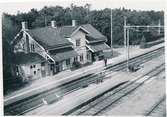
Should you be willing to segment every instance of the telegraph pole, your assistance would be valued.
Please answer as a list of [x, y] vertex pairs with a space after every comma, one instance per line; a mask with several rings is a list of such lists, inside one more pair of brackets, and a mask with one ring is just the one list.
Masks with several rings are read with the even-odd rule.
[[112, 31], [112, 8], [111, 10], [111, 24], [110, 22], [111, 26], [111, 50], [113, 56], [113, 45], [112, 40], [113, 42]]
[[[126, 17], [124, 17], [124, 44], [125, 56], [127, 52], [126, 48], [127, 50], [127, 45], [126, 47], [127, 43], [126, 35], [127, 37], [126, 32]], [[126, 57], [127, 57], [127, 56], [126, 55]], [[128, 69], [128, 68], [127, 67], [127, 69]]]
[[147, 30], [145, 31], [150, 31], [150, 28], [156, 28], [157, 29], [158, 27], [158, 32], [160, 35], [160, 29], [165, 27], [160, 24], [160, 20], [159, 19], [159, 24], [157, 25], [127, 25], [126, 22], [126, 17], [124, 17], [124, 45], [126, 57], [127, 65], [127, 72], [129, 72], [129, 33], [130, 29], [138, 31], [140, 27], [141, 28], [145, 28]]

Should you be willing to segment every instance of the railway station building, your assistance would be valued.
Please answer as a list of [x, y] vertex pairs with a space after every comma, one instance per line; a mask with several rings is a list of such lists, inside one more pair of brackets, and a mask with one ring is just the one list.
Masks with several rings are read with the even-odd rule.
[[18, 34], [15, 37], [11, 43], [15, 54], [14, 60], [15, 62], [15, 71], [16, 75], [21, 75], [25, 77], [26, 78], [35, 79], [47, 76], [53, 75], [64, 70], [71, 69], [76, 63], [82, 65], [103, 59], [104, 57], [104, 51], [109, 50], [110, 50], [110, 47], [106, 44], [107, 38], [92, 26], [91, 24], [77, 25], [75, 20], [72, 20], [72, 25], [68, 26], [63, 26], [59, 27], [56, 25], [56, 21], [51, 21], [50, 26], [32, 29], [28, 29], [27, 22], [22, 22], [22, 28]]

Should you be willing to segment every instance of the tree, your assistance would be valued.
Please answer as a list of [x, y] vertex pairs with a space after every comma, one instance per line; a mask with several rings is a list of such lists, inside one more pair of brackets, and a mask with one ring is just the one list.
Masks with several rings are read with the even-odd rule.
[[4, 92], [5, 92], [7, 87], [9, 86], [9, 82], [13, 81], [12, 69], [13, 55], [14, 55], [12, 51], [10, 43], [16, 33], [15, 31], [16, 31], [14, 26], [13, 25], [12, 21], [9, 15], [5, 14], [3, 14], [2, 17], [2, 40], [3, 56], [3, 78], [4, 88]]

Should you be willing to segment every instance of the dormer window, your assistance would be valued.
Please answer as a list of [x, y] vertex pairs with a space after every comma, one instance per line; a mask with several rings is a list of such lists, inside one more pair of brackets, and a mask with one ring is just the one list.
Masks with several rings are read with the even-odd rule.
[[76, 42], [76, 46], [80, 46], [80, 39], [77, 39]]

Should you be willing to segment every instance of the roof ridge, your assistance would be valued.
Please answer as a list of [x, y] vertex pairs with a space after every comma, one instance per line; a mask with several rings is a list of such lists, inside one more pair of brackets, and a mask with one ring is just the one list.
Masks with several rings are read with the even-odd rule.
[[31, 29], [27, 29], [30, 30], [34, 30], [47, 28], [53, 28], [51, 26], [47, 26], [45, 27], [38, 27]]
[[[89, 24], [83, 24], [75, 26], [69, 25], [57, 26], [57, 28], [68, 27], [77, 27], [87, 25], [92, 25], [88, 23]], [[37, 27], [30, 29], [27, 30], [31, 30], [42, 29], [46, 28], [57, 29], [50, 26], [46, 26], [44, 27]]]

